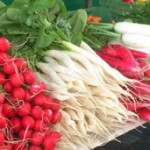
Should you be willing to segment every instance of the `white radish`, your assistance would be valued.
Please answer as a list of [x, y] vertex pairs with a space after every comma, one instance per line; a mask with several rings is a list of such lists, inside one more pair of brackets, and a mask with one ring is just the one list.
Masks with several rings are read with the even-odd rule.
[[128, 46], [140, 48], [150, 48], [150, 36], [141, 34], [132, 34], [126, 33], [122, 35], [122, 38], [123, 44]]
[[51, 68], [49, 65], [50, 64], [44, 63], [37, 63], [36, 65], [38, 69], [39, 69], [44, 73], [48, 75], [51, 79], [53, 81], [57, 84], [62, 86], [66, 86], [65, 82], [58, 76], [56, 72], [52, 69]]
[[150, 37], [150, 25], [136, 23], [128, 22], [119, 22], [115, 24], [114, 29], [116, 32], [124, 34], [122, 33], [125, 33], [138, 34], [142, 34], [149, 35]]

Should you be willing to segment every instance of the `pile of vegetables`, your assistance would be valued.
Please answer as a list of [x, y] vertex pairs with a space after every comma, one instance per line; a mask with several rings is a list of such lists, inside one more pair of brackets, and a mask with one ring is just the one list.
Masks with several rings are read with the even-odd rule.
[[131, 49], [129, 49], [121, 45], [117, 44], [114, 44], [110, 45], [106, 45], [102, 47], [100, 51], [97, 52], [98, 55], [104, 60], [112, 67], [116, 69], [125, 76], [132, 79], [139, 81], [139, 83], [135, 85], [139, 86], [137, 87], [130, 87], [130, 91], [136, 100], [135, 102], [131, 101], [129, 101], [125, 102], [121, 100], [121, 101], [125, 106], [127, 109], [135, 112], [143, 119], [150, 121], [149, 114], [150, 116], [149, 106], [150, 108], [150, 95], [149, 97], [150, 91], [150, 71], [149, 58], [149, 54]]
[[[12, 48], [9, 52], [9, 56], [22, 57], [28, 60], [28, 62], [34, 69], [38, 85], [40, 84], [40, 89], [38, 88], [36, 92], [41, 92], [34, 96], [29, 102], [31, 107], [31, 113], [33, 108], [37, 106], [44, 111], [48, 119], [48, 123], [53, 124], [52, 129], [59, 132], [50, 132], [50, 135], [44, 132], [43, 133], [42, 145], [38, 143], [37, 145], [47, 150], [47, 144], [49, 149], [56, 149], [50, 146], [51, 144], [55, 146], [55, 144], [60, 138], [59, 131], [62, 135], [61, 139], [57, 144], [57, 150], [73, 150], [84, 149], [88, 150], [93, 148], [93, 143], [98, 139], [109, 139], [114, 131], [130, 121], [135, 123], [139, 118], [135, 113], [127, 109], [123, 102], [135, 102], [135, 98], [133, 94], [137, 93], [129, 88], [133, 87], [137, 88], [141, 82], [137, 80], [130, 79], [124, 76], [117, 70], [113, 68], [95, 53], [93, 49], [82, 40], [91, 41], [92, 37], [96, 38], [100, 35], [103, 35], [104, 41], [108, 40], [108, 36], [112, 39], [122, 37], [118, 34], [113, 32], [114, 26], [113, 24], [104, 24], [92, 22], [86, 24], [87, 18], [87, 13], [83, 10], [79, 10], [73, 13], [73, 15], [68, 15], [62, 0], [38, 0], [34, 1], [30, 0], [19, 1], [21, 0], [15, 0], [11, 5], [6, 6], [1, 2], [0, 9], [0, 35], [8, 38], [11, 42]], [[32, 94], [31, 90], [35, 83], [35, 82], [24, 87], [24, 76], [19, 79], [20, 86], [16, 88], [21, 88], [26, 90]], [[53, 138], [49, 142], [45, 141], [46, 136]], [[25, 127], [27, 131], [34, 130], [34, 128]], [[10, 79], [8, 74], [5, 79]], [[40, 113], [39, 116], [40, 118], [43, 113]], [[26, 142], [30, 145], [31, 141]], [[87, 32], [95, 30], [96, 32]], [[24, 116], [20, 116], [21, 119], [25, 117]], [[86, 35], [90, 35], [86, 39]], [[42, 86], [46, 84], [46, 88]], [[24, 100], [24, 96], [20, 98]], [[42, 101], [38, 100], [42, 97]], [[33, 115], [29, 116], [33, 119]], [[54, 103], [52, 106], [50, 102]], [[97, 47], [99, 49], [99, 43]], [[13, 94], [12, 92], [9, 97]], [[27, 114], [28, 117], [30, 113]]]
[[60, 133], [53, 130], [53, 126], [59, 122], [62, 115], [59, 111], [60, 105], [58, 101], [53, 99], [46, 91], [47, 91], [46, 85], [42, 82], [36, 81], [36, 76], [34, 72], [28, 67], [27, 62], [22, 58], [18, 58], [11, 55], [7, 53], [10, 48], [9, 42], [6, 38], [0, 37], [0, 138], [1, 136], [0, 145], [0, 149], [17, 150], [26, 150], [26, 149], [30, 150], [37, 149], [42, 150], [42, 149], [46, 150], [55, 149], [57, 143], [61, 137]]

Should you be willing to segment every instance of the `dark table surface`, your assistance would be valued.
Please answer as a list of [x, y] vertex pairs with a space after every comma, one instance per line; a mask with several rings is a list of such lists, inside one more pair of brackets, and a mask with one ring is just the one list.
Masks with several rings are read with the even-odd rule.
[[121, 140], [121, 143], [120, 143], [116, 141], [112, 141], [108, 143], [104, 146], [93, 149], [96, 150], [150, 150], [150, 123], [147, 123], [143, 125], [147, 128], [138, 127], [138, 128], [131, 131], [119, 137], [118, 138], [120, 142]]

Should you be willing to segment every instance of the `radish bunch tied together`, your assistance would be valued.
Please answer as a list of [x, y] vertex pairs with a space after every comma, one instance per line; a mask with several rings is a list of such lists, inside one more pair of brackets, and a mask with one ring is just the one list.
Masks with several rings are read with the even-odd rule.
[[36, 76], [34, 72], [27, 66], [27, 62], [21, 58], [16, 58], [12, 56], [7, 53], [10, 47], [5, 44], [10, 44], [6, 39], [1, 37], [0, 40], [0, 100], [0, 135], [1, 139], [0, 144], [0, 149], [11, 150], [36, 150], [34, 149], [43, 150], [41, 149], [48, 150], [54, 150], [58, 141], [62, 138], [60, 133], [52, 129], [60, 120], [62, 116], [60, 109], [60, 103], [56, 100], [51, 97], [46, 91], [47, 91], [46, 85], [42, 82], [36, 81]]
[[[124, 76], [118, 71], [109, 66], [105, 61], [98, 56], [97, 57], [96, 53], [83, 41], [80, 47], [73, 44], [69, 42], [62, 41], [62, 45], [65, 47], [63, 51], [58, 49], [58, 50], [53, 49], [45, 51], [44, 62], [39, 62], [35, 65], [38, 69], [38, 72], [36, 74], [38, 80], [44, 82], [47, 86], [49, 91], [53, 97], [61, 101], [62, 108], [61, 111], [62, 115], [62, 119], [55, 129], [59, 130], [63, 134], [62, 139], [58, 144], [58, 150], [64, 149], [71, 150], [77, 150], [81, 148], [88, 150], [93, 148], [94, 144], [97, 139], [101, 139], [100, 142], [104, 137], [106, 140], [110, 137], [113, 138], [112, 134], [116, 129], [120, 128], [129, 121], [137, 121], [136, 119], [138, 118], [136, 114], [130, 111], [129, 112], [119, 100], [123, 97], [125, 101], [130, 98], [134, 100], [133, 96], [129, 93], [128, 89], [128, 85], [133, 84], [133, 80], [129, 79]], [[74, 140], [72, 143], [72, 138]]]

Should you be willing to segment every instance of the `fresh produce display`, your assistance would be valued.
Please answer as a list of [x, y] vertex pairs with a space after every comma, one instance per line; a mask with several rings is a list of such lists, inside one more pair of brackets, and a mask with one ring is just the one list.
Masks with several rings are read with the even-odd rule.
[[[143, 109], [149, 107], [149, 93], [150, 85], [146, 82], [149, 82], [149, 66], [148, 62], [149, 54], [143, 52], [139, 52], [134, 49], [129, 49], [120, 44], [110, 45], [105, 45], [111, 40], [124, 40], [123, 36], [129, 34], [137, 36], [145, 36], [144, 32], [133, 33], [133, 29], [131, 33], [124, 30], [127, 25], [134, 28], [139, 26], [149, 30], [149, 26], [123, 22], [109, 24], [100, 22], [100, 18], [91, 18], [87, 14], [85, 10], [80, 9], [74, 12], [68, 13], [62, 0], [38, 0], [34, 1], [30, 0], [14, 0], [13, 4], [7, 5], [0, 3], [0, 72], [1, 96], [0, 94], [2, 124], [0, 121], [1, 130], [0, 134], [4, 139], [1, 146], [9, 146], [15, 149], [22, 150], [26, 149], [63, 150], [76, 150], [80, 149], [87, 150], [93, 149], [94, 142], [103, 139], [107, 141], [110, 137], [116, 138], [112, 134], [118, 129], [120, 129], [129, 122], [138, 122], [140, 116], [148, 120]], [[148, 43], [144, 44], [149, 47]], [[100, 50], [96, 52], [93, 50]]]
[[129, 89], [131, 90], [130, 92], [134, 97], [136, 100], [135, 102], [131, 101], [126, 102], [121, 100], [121, 101], [127, 109], [136, 112], [142, 118], [150, 121], [148, 116], [146, 119], [145, 115], [149, 116], [150, 114], [148, 110], [149, 110], [150, 104], [150, 95], [149, 97], [150, 91], [150, 73], [149, 58], [149, 54], [131, 49], [129, 49], [125, 47], [118, 44], [113, 44], [111, 45], [107, 45], [103, 46], [99, 52], [96, 53], [112, 67], [116, 69], [125, 76], [129, 78], [138, 80], [139, 81], [138, 85], [136, 82], [137, 87], [136, 88], [132, 87]]
[[[42, 82], [36, 81], [36, 76], [34, 72], [28, 67], [27, 62], [22, 58], [18, 58], [8, 54], [8, 52], [11, 46], [8, 40], [4, 37], [0, 37], [0, 130], [1, 128], [0, 134], [1, 138], [0, 145], [0, 149], [10, 150], [14, 150], [33, 149], [37, 147], [37, 149], [42, 149], [46, 150], [55, 149], [57, 143], [61, 137], [61, 133], [57, 132], [53, 130], [53, 126], [59, 122], [61, 118], [62, 114], [59, 112], [60, 106], [59, 102], [55, 100], [50, 96], [46, 92], [47, 89], [45, 84]], [[53, 141], [49, 143], [49, 141]]]

